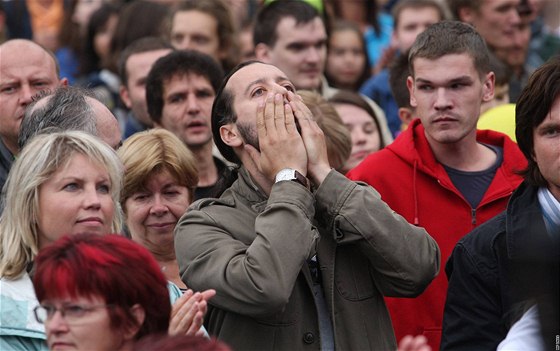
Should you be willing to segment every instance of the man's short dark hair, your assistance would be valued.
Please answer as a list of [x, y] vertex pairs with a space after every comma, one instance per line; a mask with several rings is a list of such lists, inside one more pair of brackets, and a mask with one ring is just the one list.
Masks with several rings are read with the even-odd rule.
[[534, 129], [538, 127], [549, 114], [556, 99], [560, 97], [560, 56], [555, 56], [536, 70], [529, 79], [527, 84], [522, 91], [520, 96], [516, 104], [516, 137], [518, 145], [528, 161], [528, 166], [523, 172], [526, 181], [535, 186], [547, 186], [548, 183], [541, 173], [538, 165], [534, 158], [534, 142], [533, 135]]
[[277, 29], [278, 25], [282, 19], [289, 17], [294, 18], [297, 26], [311, 22], [317, 17], [321, 18], [320, 14], [315, 8], [304, 1], [298, 1], [290, 0], [288, 1], [274, 1], [261, 9], [257, 15], [253, 31], [253, 38], [254, 46], [260, 43], [263, 43], [270, 47], [274, 47], [278, 38]]
[[474, 67], [478, 72], [481, 78], [489, 72], [489, 55], [487, 47], [484, 40], [476, 30], [471, 25], [457, 21], [443, 21], [432, 25], [423, 32], [418, 35], [409, 52], [409, 69], [412, 76], [414, 76], [414, 60], [417, 58], [422, 58], [430, 60], [435, 60], [446, 55], [455, 54], [468, 54], [473, 60]]
[[207, 79], [215, 92], [219, 88], [224, 74], [220, 64], [210, 56], [194, 50], [178, 50], [158, 59], [154, 64], [149, 73], [146, 84], [146, 96], [148, 112], [152, 120], [157, 123], [161, 121], [164, 99], [163, 95], [165, 83], [177, 76], [181, 76], [189, 74], [194, 74], [199, 75]]
[[120, 57], [119, 64], [119, 73], [121, 82], [124, 86], [128, 86], [128, 73], [126, 69], [127, 60], [133, 55], [152, 51], [168, 49], [174, 50], [170, 43], [163, 39], [164, 38], [150, 36], [138, 39], [133, 42], [124, 49]]
[[95, 98], [93, 94], [87, 90], [81, 88], [70, 86], [60, 86], [52, 92], [46, 91], [42, 93], [34, 99], [34, 102], [27, 106], [20, 128], [18, 139], [18, 145], [21, 150], [28, 141], [38, 134], [60, 131], [73, 130], [83, 131], [93, 135], [97, 135], [96, 117], [94, 111], [86, 99], [86, 97]]

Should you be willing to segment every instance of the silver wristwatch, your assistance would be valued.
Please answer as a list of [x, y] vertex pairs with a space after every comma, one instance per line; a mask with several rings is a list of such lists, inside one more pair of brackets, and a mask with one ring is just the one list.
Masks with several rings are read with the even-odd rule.
[[308, 179], [299, 172], [297, 170], [289, 168], [287, 168], [280, 170], [276, 175], [275, 179], [275, 183], [276, 183], [280, 181], [286, 181], [284, 180], [294, 181], [300, 184], [309, 189], [309, 184]]

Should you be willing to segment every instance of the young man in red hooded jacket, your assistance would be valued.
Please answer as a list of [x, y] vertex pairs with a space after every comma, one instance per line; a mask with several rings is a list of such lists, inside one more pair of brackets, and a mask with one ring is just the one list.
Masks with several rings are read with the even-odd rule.
[[[445, 21], [433, 25], [418, 36], [409, 53], [409, 67], [411, 75], [407, 80], [411, 104], [418, 118], [388, 147], [371, 155], [347, 174], [350, 179], [365, 181], [374, 187], [391, 208], [412, 223], [425, 228], [440, 246], [442, 262], [446, 262], [457, 241], [472, 229], [503, 211], [511, 194], [523, 179], [514, 172], [527, 166], [525, 159], [515, 143], [505, 135], [496, 132], [476, 130], [481, 102], [492, 99], [494, 90], [494, 73], [489, 70], [488, 50], [481, 36], [469, 25], [459, 22]], [[442, 319], [447, 287], [445, 275], [440, 273], [423, 294], [413, 299], [391, 298], [387, 301], [397, 339], [409, 334], [425, 334], [432, 349], [438, 350], [441, 337]]]

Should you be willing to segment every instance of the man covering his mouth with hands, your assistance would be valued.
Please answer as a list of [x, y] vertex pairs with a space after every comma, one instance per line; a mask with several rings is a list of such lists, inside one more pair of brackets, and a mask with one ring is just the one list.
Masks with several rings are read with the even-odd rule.
[[239, 166], [238, 177], [219, 199], [205, 199], [195, 202], [179, 222], [175, 234], [175, 244], [181, 277], [187, 284], [197, 290], [212, 288], [218, 293], [209, 304], [205, 325], [210, 334], [226, 342], [234, 349], [276, 350], [313, 348], [330, 349], [396, 349], [396, 344], [383, 296], [416, 296], [424, 290], [439, 270], [439, 248], [424, 229], [410, 225], [386, 205], [374, 189], [362, 183], [354, 183], [330, 168], [323, 133], [295, 90], [293, 83], [275, 66], [250, 60], [238, 66], [226, 77], [216, 95], [212, 110], [212, 130], [216, 144], [225, 158]]

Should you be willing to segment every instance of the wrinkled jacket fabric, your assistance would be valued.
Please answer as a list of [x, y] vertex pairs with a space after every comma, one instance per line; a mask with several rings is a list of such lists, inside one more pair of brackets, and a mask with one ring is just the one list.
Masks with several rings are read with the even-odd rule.
[[[363, 181], [371, 185], [380, 193], [382, 200], [409, 222], [424, 228], [437, 242], [441, 251], [442, 264], [446, 262], [458, 240], [477, 226], [503, 211], [510, 196], [523, 179], [513, 171], [523, 169], [526, 165], [526, 161], [516, 144], [503, 134], [491, 131], [477, 131], [477, 142], [503, 147], [503, 161], [477, 208], [473, 209], [452, 182], [444, 168], [436, 159], [425, 136], [425, 132], [420, 120], [416, 119], [394, 142], [384, 149], [367, 157], [362, 163], [348, 173], [350, 179]], [[397, 339], [409, 334], [415, 335], [424, 334], [434, 350], [439, 349], [444, 304], [446, 296], [447, 282], [444, 274], [439, 274], [422, 295], [414, 299], [386, 299]]]
[[439, 270], [439, 251], [435, 243], [424, 230], [410, 225], [381, 201], [377, 192], [364, 184], [355, 183], [332, 170], [314, 194], [296, 182], [286, 181], [275, 183], [268, 198], [255, 184], [245, 169], [241, 167], [239, 179], [218, 199], [205, 199], [195, 202], [179, 222], [175, 234], [175, 246], [182, 279], [194, 290], [216, 289], [217, 295], [211, 300], [205, 322], [209, 333], [228, 343], [234, 350], [320, 350], [318, 318], [312, 291], [312, 280], [307, 261], [316, 254], [320, 265], [324, 295], [332, 323], [335, 345], [338, 350], [394, 350], [396, 345], [388, 313], [382, 295], [415, 296], [422, 292]]
[[[446, 266], [446, 271], [449, 281], [449, 286], [443, 324], [442, 350], [495, 350], [499, 343], [505, 338], [510, 327], [515, 320], [515, 312], [522, 303], [539, 298], [540, 302], [556, 301], [556, 315], [555, 330], [550, 331], [544, 341], [551, 344], [558, 334], [559, 266], [560, 249], [558, 237], [554, 241], [546, 229], [537, 195], [538, 188], [523, 183], [512, 197], [507, 210], [478, 228], [463, 238], [457, 245]], [[539, 310], [541, 317], [550, 310]]]

